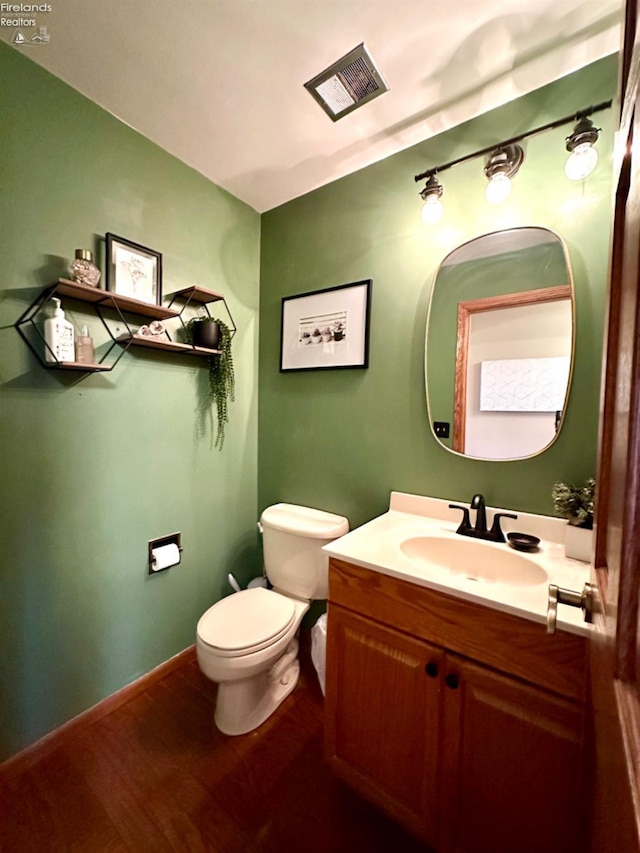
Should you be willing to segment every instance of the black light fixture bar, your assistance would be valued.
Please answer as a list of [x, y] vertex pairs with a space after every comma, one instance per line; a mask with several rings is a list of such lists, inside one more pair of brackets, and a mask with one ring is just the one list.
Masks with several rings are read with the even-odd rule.
[[565, 124], [574, 123], [595, 113], [610, 108], [614, 102], [610, 99], [566, 116], [498, 143], [493, 144], [484, 148], [458, 158], [442, 165], [431, 168], [415, 176], [414, 180], [418, 182], [459, 164], [492, 152], [499, 148], [517, 143], [527, 138], [561, 126]]

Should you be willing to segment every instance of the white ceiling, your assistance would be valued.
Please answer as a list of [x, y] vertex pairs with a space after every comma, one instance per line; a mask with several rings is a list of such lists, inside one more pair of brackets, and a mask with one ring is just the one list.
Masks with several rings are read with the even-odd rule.
[[[51, 0], [52, 12], [37, 14], [37, 25], [46, 25], [51, 40], [47, 45], [15, 47], [100, 105], [261, 213], [500, 105], [618, 49], [622, 0], [181, 0]], [[333, 124], [302, 85], [364, 40], [391, 90]], [[14, 31], [3, 26], [0, 37], [9, 42]]]

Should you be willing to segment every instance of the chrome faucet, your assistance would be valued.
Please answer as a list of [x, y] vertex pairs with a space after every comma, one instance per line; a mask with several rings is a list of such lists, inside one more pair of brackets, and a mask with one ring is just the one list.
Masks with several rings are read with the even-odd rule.
[[470, 508], [476, 510], [475, 527], [471, 525], [469, 508], [459, 505], [449, 504], [449, 508], [462, 510], [463, 518], [456, 532], [458, 534], [495, 542], [505, 542], [505, 538], [500, 526], [500, 519], [505, 517], [517, 520], [517, 515], [509, 513], [496, 513], [493, 518], [493, 523], [491, 529], [487, 530], [485, 500], [483, 494], [474, 494], [470, 504]]

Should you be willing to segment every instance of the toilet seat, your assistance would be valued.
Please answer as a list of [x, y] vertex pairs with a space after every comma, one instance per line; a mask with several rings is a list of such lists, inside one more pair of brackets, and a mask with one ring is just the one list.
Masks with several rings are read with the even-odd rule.
[[235, 657], [259, 651], [273, 644], [286, 634], [295, 617], [296, 609], [293, 600], [275, 592], [262, 588], [252, 588], [236, 593], [221, 600], [206, 611], [198, 622], [197, 634], [202, 643], [211, 648], [219, 657]]

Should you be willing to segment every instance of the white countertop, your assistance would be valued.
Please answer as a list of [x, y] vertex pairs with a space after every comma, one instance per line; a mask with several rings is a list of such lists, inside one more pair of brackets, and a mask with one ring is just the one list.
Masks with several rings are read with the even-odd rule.
[[[455, 534], [461, 518], [461, 511], [448, 509], [449, 501], [393, 492], [389, 511], [325, 546], [323, 550], [329, 555], [356, 565], [534, 621], [546, 624], [549, 583], [580, 592], [591, 577], [589, 564], [565, 557], [563, 539], [566, 522], [560, 519], [517, 512], [518, 521], [503, 519], [502, 529], [506, 532], [515, 531], [532, 534], [542, 538], [538, 551], [531, 553], [515, 551], [507, 544], [488, 542]], [[436, 536], [441, 538], [468, 539], [487, 548], [510, 552], [535, 563], [546, 572], [547, 578], [541, 583], [530, 585], [471, 580], [463, 572], [451, 573], [425, 563], [418, 564], [403, 553], [400, 546], [404, 540], [422, 536]], [[589, 634], [590, 625], [585, 623], [581, 609], [559, 604], [557, 614], [557, 629], [581, 635]], [[510, 511], [487, 507], [487, 522], [489, 527], [494, 513]]]

